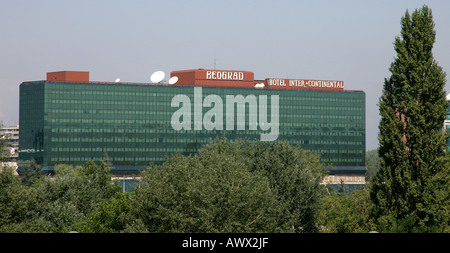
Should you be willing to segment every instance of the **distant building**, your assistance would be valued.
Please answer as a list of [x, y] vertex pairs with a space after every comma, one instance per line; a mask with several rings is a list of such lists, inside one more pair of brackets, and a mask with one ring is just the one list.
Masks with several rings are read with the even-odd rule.
[[9, 127], [1, 127], [0, 130], [0, 138], [5, 139], [7, 140], [3, 151], [5, 155], [9, 157], [9, 158], [0, 165], [5, 166], [10, 166], [16, 168], [17, 168], [17, 161], [19, 152], [19, 126], [13, 126]]
[[[268, 78], [264, 80], [254, 80], [253, 72], [243, 71], [194, 69], [172, 72], [169, 82], [158, 80], [148, 83], [100, 82], [89, 81], [89, 72], [64, 71], [47, 73], [47, 80], [27, 82], [20, 84], [20, 145], [19, 160], [35, 159], [45, 170], [52, 171], [55, 165], [63, 163], [76, 165], [85, 163], [89, 160], [100, 161], [107, 155], [113, 166], [112, 173], [124, 177], [140, 171], [151, 163], [160, 164], [172, 153], [193, 154], [212, 139], [223, 136], [231, 140], [241, 138], [260, 140], [284, 140], [316, 153], [320, 153], [323, 163], [332, 164], [324, 183], [360, 185], [365, 183], [365, 93], [361, 91], [345, 90], [341, 81]], [[219, 114], [229, 112], [235, 113], [224, 117]], [[234, 103], [227, 107], [233, 98]], [[277, 114], [271, 114], [275, 109]]]
[[0, 128], [0, 138], [8, 139], [7, 140], [5, 149], [6, 148], [7, 149], [11, 158], [16, 159], [18, 158], [19, 142], [19, 126], [13, 126], [9, 127], [4, 127]]

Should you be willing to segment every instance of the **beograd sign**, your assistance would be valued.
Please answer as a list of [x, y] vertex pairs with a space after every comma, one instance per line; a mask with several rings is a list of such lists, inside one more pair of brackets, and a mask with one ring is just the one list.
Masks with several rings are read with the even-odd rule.
[[206, 79], [209, 80], [244, 80], [244, 72], [236, 71], [206, 71]]
[[292, 79], [287, 79], [269, 78], [265, 80], [266, 88], [283, 89], [298, 89], [321, 90], [343, 90], [344, 86], [343, 81], [316, 80]]
[[177, 71], [171, 72], [171, 76], [178, 76], [178, 81], [175, 85], [188, 86], [198, 86], [221, 87], [231, 87], [254, 88], [254, 76], [253, 72], [248, 71], [224, 70], [214, 70], [196, 69], [191, 70]]

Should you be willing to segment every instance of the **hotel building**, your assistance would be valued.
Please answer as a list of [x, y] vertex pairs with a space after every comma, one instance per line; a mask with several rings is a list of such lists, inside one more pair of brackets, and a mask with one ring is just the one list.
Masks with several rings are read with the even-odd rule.
[[97, 163], [107, 155], [113, 166], [112, 173], [118, 176], [136, 174], [151, 163], [161, 164], [167, 156], [177, 152], [185, 155], [194, 153], [211, 140], [223, 136], [230, 140], [244, 138], [266, 141], [286, 140], [290, 143], [319, 154], [323, 162], [332, 165], [324, 182], [335, 184], [341, 183], [357, 185], [364, 184], [365, 164], [365, 95], [363, 91], [345, 90], [343, 81], [270, 78], [255, 81], [253, 72], [244, 71], [194, 69], [172, 72], [169, 82], [136, 83], [89, 81], [89, 72], [65, 71], [47, 73], [47, 80], [24, 82], [20, 84], [20, 141], [19, 160], [35, 159], [41, 165], [43, 170], [53, 171], [55, 164], [81, 165], [92, 159]]

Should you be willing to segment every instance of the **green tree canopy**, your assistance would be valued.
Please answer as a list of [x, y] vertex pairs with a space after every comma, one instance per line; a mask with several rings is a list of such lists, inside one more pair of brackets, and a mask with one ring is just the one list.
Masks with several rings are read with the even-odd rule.
[[378, 150], [376, 149], [372, 150], [370, 150], [366, 152], [366, 165], [367, 171], [365, 177], [366, 181], [368, 182], [372, 182], [373, 176], [378, 172], [379, 168], [379, 161]]
[[312, 153], [303, 149], [298, 146], [294, 146], [285, 141], [273, 142], [268, 144], [258, 143], [247, 144], [247, 154], [250, 158], [250, 166], [251, 170], [262, 174], [269, 179], [271, 188], [275, 190], [283, 202], [288, 204], [288, 209], [293, 218], [292, 226], [296, 232], [317, 232], [317, 211], [320, 205], [320, 200], [325, 193], [325, 189], [321, 184], [326, 172], [324, 164], [320, 162], [320, 155]]
[[367, 233], [375, 229], [375, 226], [370, 217], [370, 213], [373, 206], [369, 196], [369, 189], [364, 187], [364, 188], [350, 192], [349, 194], [341, 194], [333, 192], [331, 195], [324, 198], [319, 214], [319, 224], [321, 224], [323, 232], [330, 233]]
[[246, 141], [227, 142], [223, 138], [207, 145], [194, 156], [175, 155], [160, 168], [154, 166], [145, 171], [141, 181], [135, 191], [135, 197], [132, 201], [133, 210], [138, 218], [144, 222], [150, 232], [284, 232], [297, 230], [297, 227], [307, 224], [306, 216], [314, 214], [310, 209], [315, 209], [314, 199], [319, 195], [313, 191], [323, 189], [318, 186], [319, 174], [323, 176], [323, 165], [319, 163], [317, 157], [307, 155], [286, 143], [275, 144], [253, 143]]
[[11, 169], [5, 168], [0, 170], [0, 232], [68, 232], [73, 230], [73, 225], [85, 220], [88, 215], [97, 211], [101, 203], [121, 192], [121, 189], [117, 182], [112, 182], [108, 168], [103, 165], [97, 166], [93, 162], [89, 162], [84, 166], [80, 166], [76, 168], [70, 165], [55, 165], [55, 177], [41, 177], [34, 182], [29, 184], [23, 184], [18, 176], [13, 174]]
[[448, 226], [448, 220], [449, 164], [445, 154], [447, 134], [443, 133], [443, 124], [447, 110], [447, 105], [444, 88], [446, 75], [433, 58], [432, 50], [435, 38], [434, 24], [431, 11], [426, 5], [422, 8], [415, 10], [411, 16], [407, 10], [401, 21], [401, 36], [395, 38], [394, 47], [397, 55], [390, 67], [391, 76], [385, 80], [383, 91], [379, 104], [381, 117], [379, 128], [379, 144], [380, 170], [374, 179], [371, 196], [376, 207], [373, 215], [383, 221], [394, 220], [412, 220], [410, 230], [420, 227], [424, 228], [437, 227], [442, 228]]

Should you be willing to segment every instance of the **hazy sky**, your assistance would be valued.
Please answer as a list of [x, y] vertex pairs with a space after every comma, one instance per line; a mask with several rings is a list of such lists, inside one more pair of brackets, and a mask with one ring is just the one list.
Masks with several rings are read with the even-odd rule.
[[[5, 125], [16, 125], [19, 121], [19, 84], [24, 81], [41, 80], [46, 79], [46, 72], [67, 70], [89, 71], [91, 81], [113, 81], [118, 78], [125, 82], [149, 82], [153, 71], [162, 70], [168, 75], [175, 70], [202, 68], [211, 68], [224, 69], [254, 71], [255, 79], [280, 78], [343, 80], [345, 89], [366, 91], [366, 150], [378, 148], [377, 136], [379, 119], [378, 103], [384, 79], [390, 75], [388, 69], [395, 56], [393, 45], [394, 38], [400, 34], [400, 19], [408, 9], [410, 13], [426, 4], [432, 9], [437, 34], [433, 52], [438, 64], [450, 74], [450, 1], [416, 1], [412, 0], [344, 1], [333, 0], [289, 1], [241, 0], [213, 1], [148, 1], [78, 0], [74, 1], [50, 0], [0, 0], [0, 120]], [[445, 89], [450, 92], [450, 81]]]

